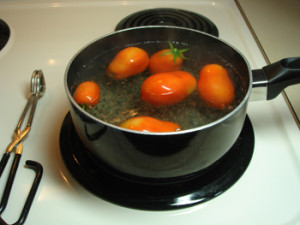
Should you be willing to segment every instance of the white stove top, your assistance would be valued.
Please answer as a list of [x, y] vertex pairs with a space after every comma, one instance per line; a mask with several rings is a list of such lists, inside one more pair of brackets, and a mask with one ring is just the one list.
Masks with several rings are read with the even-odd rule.
[[[207, 17], [215, 23], [219, 30], [220, 37], [237, 48], [245, 55], [253, 69], [260, 68], [266, 64], [234, 1], [228, 0], [207, 1], [203, 0], [180, 1], [175, 0], [155, 1], [144, 0], [140, 1], [57, 1], [0, 1], [0, 18], [8, 24], [11, 30], [11, 36], [8, 43], [0, 53], [0, 100], [1, 108], [0, 148], [4, 152], [12, 137], [15, 126], [27, 101], [30, 76], [34, 69], [43, 69], [47, 87], [45, 95], [39, 102], [32, 129], [24, 144], [24, 149], [20, 165], [8, 205], [2, 216], [9, 223], [15, 222], [19, 215], [34, 176], [33, 172], [24, 168], [25, 160], [30, 159], [40, 162], [44, 168], [44, 174], [36, 196], [25, 224], [35, 225], [46, 224], [80, 225], [104, 224], [108, 225], [123, 224], [138, 225], [145, 224], [186, 224], [190, 225], [207, 224], [233, 224], [265, 225], [300, 224], [300, 132], [281, 94], [273, 101], [250, 102], [248, 112], [255, 134], [255, 148], [252, 160], [247, 170], [237, 183], [224, 193], [210, 201], [190, 208], [170, 211], [150, 211], [136, 210], [118, 206], [100, 199], [87, 191], [73, 178], [63, 163], [59, 148], [59, 134], [62, 122], [68, 110], [67, 98], [64, 91], [63, 78], [67, 65], [75, 53], [88, 43], [112, 31], [120, 20], [131, 13], [144, 9], [161, 7], [178, 8], [197, 12]], [[9, 166], [0, 180], [0, 196], [4, 188]]]

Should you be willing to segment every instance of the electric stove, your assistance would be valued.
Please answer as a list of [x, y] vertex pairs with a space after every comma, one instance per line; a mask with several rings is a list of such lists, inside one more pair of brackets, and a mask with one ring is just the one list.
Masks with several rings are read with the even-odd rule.
[[[255, 69], [265, 66], [266, 62], [236, 2], [231, 0], [202, 1], [184, 1], [174, 0], [152, 1], [145, 0], [135, 1], [82, 1], [78, 0], [58, 1], [0, 1], [0, 45], [0, 89], [1, 117], [0, 142], [3, 153], [11, 140], [16, 123], [27, 101], [29, 90], [29, 82], [33, 69], [43, 69], [47, 86], [44, 96], [39, 101], [30, 134], [24, 144], [24, 150], [8, 204], [1, 216], [8, 223], [14, 223], [19, 216], [35, 175], [31, 170], [24, 168], [25, 160], [33, 160], [42, 164], [44, 173], [25, 224], [101, 224], [209, 224], [300, 224], [300, 133], [283, 94], [270, 101], [254, 101], [256, 96], [251, 96], [253, 101], [249, 103], [245, 127], [250, 130], [250, 135], [244, 135], [248, 141], [242, 143], [248, 147], [238, 151], [242, 155], [229, 155], [214, 168], [217, 172], [210, 175], [213, 180], [201, 177], [185, 183], [160, 187], [145, 187], [119, 180], [104, 171], [94, 174], [92, 164], [84, 163], [86, 155], [80, 156], [84, 152], [77, 141], [68, 112], [68, 105], [63, 83], [66, 68], [72, 57], [84, 46], [102, 36], [127, 26], [137, 26], [152, 23], [180, 26], [193, 26], [193, 29], [201, 29], [221, 38], [241, 51], [248, 60], [251, 67]], [[4, 189], [9, 170], [9, 164], [0, 180], [0, 191]], [[186, 14], [193, 18], [191, 22], [180, 14]], [[218, 179], [222, 181], [215, 186], [211, 184]], [[168, 16], [159, 12], [169, 9]], [[164, 16], [173, 19], [165, 21]], [[69, 146], [75, 143], [74, 148]]]

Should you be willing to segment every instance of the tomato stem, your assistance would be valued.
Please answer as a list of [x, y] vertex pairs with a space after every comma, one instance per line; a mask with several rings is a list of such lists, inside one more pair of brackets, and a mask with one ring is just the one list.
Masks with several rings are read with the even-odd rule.
[[173, 44], [170, 42], [168, 42], [170, 47], [170, 51], [168, 51], [162, 54], [163, 55], [172, 54], [174, 59], [174, 63], [176, 61], [177, 57], [184, 59], [188, 59], [182, 54], [185, 52], [189, 50], [190, 49], [183, 49], [179, 50], [176, 48], [174, 48]]

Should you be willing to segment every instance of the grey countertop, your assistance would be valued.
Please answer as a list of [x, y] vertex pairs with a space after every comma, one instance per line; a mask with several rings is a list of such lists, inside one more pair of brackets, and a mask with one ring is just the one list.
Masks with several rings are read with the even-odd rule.
[[[266, 55], [271, 63], [287, 57], [291, 57], [300, 56], [300, 0], [238, 0], [257, 37], [263, 48]], [[300, 115], [300, 83], [289, 87], [284, 90], [290, 102], [295, 113], [295, 118], [299, 123]]]

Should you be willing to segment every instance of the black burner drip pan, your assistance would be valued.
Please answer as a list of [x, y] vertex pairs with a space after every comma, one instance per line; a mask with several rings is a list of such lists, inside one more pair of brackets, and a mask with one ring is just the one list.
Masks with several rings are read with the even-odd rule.
[[162, 25], [182, 27], [193, 29], [207, 33], [218, 37], [218, 30], [215, 24], [205, 16], [189, 11], [184, 10], [180, 9], [166, 8], [156, 8], [152, 9], [144, 10], [133, 13], [121, 20], [115, 29], [116, 31], [127, 28], [152, 25], [153, 26], [158, 25]]
[[7, 43], [9, 39], [10, 35], [10, 31], [9, 27], [6, 22], [1, 19], [0, 20], [0, 52]]
[[70, 114], [68, 113], [65, 118], [62, 125], [60, 135], [60, 145], [61, 153], [67, 167], [75, 179], [84, 187], [92, 193], [99, 197], [108, 201], [122, 206], [139, 209], [150, 210], [167, 210], [187, 207], [202, 203], [211, 199], [223, 193], [233, 185], [242, 175], [250, 163], [253, 154], [254, 146], [254, 136], [252, 124], [247, 116], [242, 132], [234, 145], [226, 155], [210, 170], [206, 173], [189, 180], [174, 184], [152, 185], [140, 183], [132, 182], [130, 180], [122, 179], [103, 169], [92, 160], [87, 150], [80, 140], [75, 131]]

